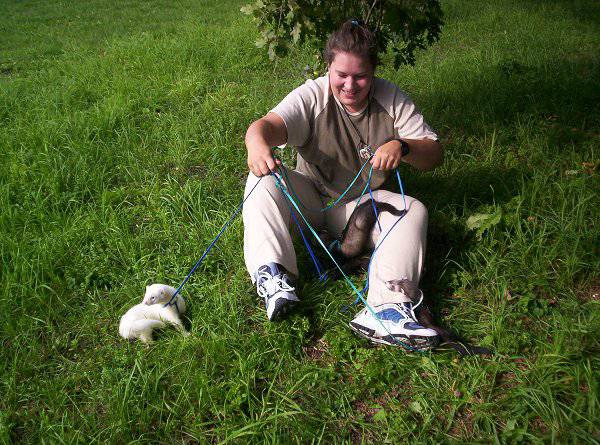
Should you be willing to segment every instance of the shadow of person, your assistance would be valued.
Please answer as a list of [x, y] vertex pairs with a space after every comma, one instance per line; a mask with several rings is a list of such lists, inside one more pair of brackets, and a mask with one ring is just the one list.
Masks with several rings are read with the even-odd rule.
[[544, 175], [557, 169], [575, 154], [584, 155], [589, 152], [589, 143], [597, 134], [597, 123], [600, 99], [599, 74], [596, 59], [583, 54], [575, 60], [569, 59], [555, 60], [550, 70], [543, 66], [531, 65], [516, 59], [508, 58], [486, 68], [482, 68], [475, 74], [465, 71], [463, 76], [458, 75], [460, 85], [423, 99], [429, 105], [426, 113], [435, 115], [446, 154], [446, 166], [433, 173], [422, 174], [411, 169], [404, 169], [403, 176], [406, 193], [422, 201], [429, 210], [430, 217], [425, 271], [420, 285], [438, 310], [453, 292], [451, 279], [466, 262], [466, 256], [473, 248], [474, 234], [467, 229], [465, 222], [468, 217], [486, 206], [502, 207], [516, 197], [536, 188], [534, 184]]

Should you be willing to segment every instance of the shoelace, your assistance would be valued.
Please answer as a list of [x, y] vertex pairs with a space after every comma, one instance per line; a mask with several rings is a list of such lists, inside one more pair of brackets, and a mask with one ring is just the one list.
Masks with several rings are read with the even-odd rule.
[[419, 288], [419, 300], [414, 306], [412, 302], [408, 303], [402, 303], [398, 305], [400, 307], [400, 311], [409, 318], [413, 320], [414, 322], [418, 323], [418, 321], [414, 311], [422, 304], [424, 297], [423, 293]]
[[266, 299], [272, 297], [279, 292], [283, 291], [286, 292], [294, 292], [296, 289], [287, 283], [288, 278], [286, 274], [281, 274], [273, 276], [269, 273], [265, 271], [259, 271], [257, 278], [257, 292], [261, 297]]
[[417, 303], [413, 306], [411, 304], [413, 313], [414, 316], [414, 310], [419, 307], [422, 303], [424, 299], [424, 295], [422, 291], [419, 289], [418, 288], [419, 294], [419, 299]]
[[397, 306], [397, 310], [407, 319], [413, 322], [417, 322], [416, 316], [415, 316], [414, 312], [414, 308], [413, 308], [411, 303], [402, 303], [395, 305]]
[[416, 315], [414, 311], [422, 304], [424, 297], [423, 293], [419, 288], [419, 300], [414, 306], [412, 302], [407, 302], [395, 304], [399, 312], [406, 318], [414, 322], [418, 323]]

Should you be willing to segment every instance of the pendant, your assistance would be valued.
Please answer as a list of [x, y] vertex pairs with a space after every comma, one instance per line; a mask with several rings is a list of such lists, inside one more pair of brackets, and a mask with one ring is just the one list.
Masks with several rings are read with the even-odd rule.
[[359, 155], [361, 159], [365, 160], [365, 161], [369, 159], [373, 154], [371, 147], [369, 144], [364, 144], [362, 148], [359, 150]]

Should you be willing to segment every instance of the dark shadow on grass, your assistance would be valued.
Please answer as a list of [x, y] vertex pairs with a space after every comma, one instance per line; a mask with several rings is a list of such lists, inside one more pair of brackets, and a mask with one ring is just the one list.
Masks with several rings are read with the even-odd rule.
[[[519, 193], [521, 179], [526, 178], [528, 173], [515, 168], [505, 168], [492, 165], [483, 165], [478, 167], [467, 167], [459, 173], [447, 176], [424, 176], [413, 172], [404, 175], [403, 183], [407, 195], [414, 196], [424, 203], [430, 212], [448, 212], [455, 209], [460, 208], [462, 213], [469, 213], [486, 204], [501, 204], [507, 202]], [[386, 184], [388, 189], [395, 192], [400, 192], [395, 179], [390, 183]]]
[[533, 13], [538, 12], [540, 6], [551, 7], [561, 9], [563, 13], [585, 23], [598, 24], [600, 23], [600, 5], [598, 2], [585, 0], [546, 0], [543, 2], [520, 2], [520, 7]]
[[[600, 6], [598, 2], [586, 0], [546, 0], [542, 1], [528, 0], [513, 1], [513, 5], [507, 2], [500, 6], [510, 13], [514, 13], [524, 10], [529, 17], [549, 16], [548, 20], [552, 20], [557, 17], [564, 18], [573, 18], [585, 24], [596, 24], [600, 23]], [[485, 14], [486, 9], [499, 8], [494, 2], [481, 3], [475, 2], [460, 2], [451, 10], [445, 9], [446, 19], [451, 22], [473, 18], [478, 19]], [[501, 21], [506, 18], [500, 15], [497, 20]], [[506, 22], [507, 29], [510, 29], [510, 23]]]
[[592, 128], [598, 121], [600, 90], [596, 87], [600, 81], [600, 69], [594, 55], [581, 53], [570, 57], [576, 61], [569, 59], [553, 59], [551, 69], [529, 64], [517, 58], [507, 58], [476, 73], [467, 70], [456, 73], [455, 88], [445, 91], [436, 91], [433, 96], [424, 98], [430, 113], [436, 115], [440, 134], [448, 143], [463, 137], [483, 135], [496, 127], [509, 129], [528, 122], [536, 125], [538, 119], [548, 124], [548, 142], [556, 147], [562, 144], [581, 141], [582, 134], [570, 131], [574, 127], [581, 129]]
[[[503, 204], [518, 194], [520, 189], [534, 179], [533, 175], [538, 159], [550, 163], [561, 163], [563, 150], [584, 150], [582, 143], [596, 137], [600, 112], [600, 91], [597, 87], [600, 82], [600, 68], [595, 55], [582, 53], [553, 62], [551, 70], [513, 58], [507, 58], [474, 74], [466, 70], [456, 76], [459, 88], [436, 92], [434, 96], [423, 99], [438, 118], [441, 137], [447, 151], [455, 157], [465, 151], [465, 169], [452, 176], [433, 176], [407, 171], [404, 176], [407, 193], [413, 194], [423, 201], [431, 212], [444, 212], [461, 207], [463, 214], [468, 214], [483, 204]], [[503, 166], [504, 161], [500, 155], [491, 161], [485, 160], [485, 154], [477, 147], [468, 152], [469, 138], [489, 135], [497, 129], [499, 133], [498, 150], [513, 152], [517, 161], [509, 168]], [[539, 138], [535, 147], [530, 149], [528, 142], [518, 129]], [[439, 225], [430, 230], [430, 255]], [[586, 10], [581, 4], [572, 11]], [[557, 2], [566, 7], [567, 2]]]

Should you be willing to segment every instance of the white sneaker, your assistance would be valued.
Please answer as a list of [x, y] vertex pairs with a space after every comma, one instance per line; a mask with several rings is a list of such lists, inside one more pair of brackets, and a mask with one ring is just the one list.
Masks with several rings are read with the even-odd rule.
[[259, 267], [255, 275], [257, 289], [257, 293], [264, 299], [267, 313], [268, 319], [272, 321], [287, 313], [292, 306], [299, 301], [295, 293], [295, 288], [291, 286], [290, 281], [282, 266], [275, 263], [269, 263]]
[[408, 349], [426, 350], [431, 349], [439, 344], [439, 336], [435, 331], [418, 324], [412, 303], [388, 303], [372, 307], [376, 317], [366, 308], [359, 312], [349, 325], [353, 331], [375, 343], [397, 346], [402, 346]]

